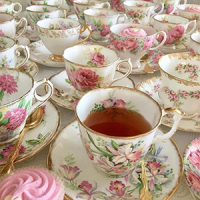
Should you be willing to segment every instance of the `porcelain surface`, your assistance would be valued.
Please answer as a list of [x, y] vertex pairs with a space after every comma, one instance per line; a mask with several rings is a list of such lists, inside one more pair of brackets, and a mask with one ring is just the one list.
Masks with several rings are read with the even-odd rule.
[[[47, 161], [47, 166], [60, 176], [64, 182], [65, 186], [66, 199], [72, 200], [79, 199], [119, 199], [126, 200], [139, 199], [139, 188], [142, 187], [140, 178], [141, 174], [141, 165], [139, 165], [134, 169], [132, 173], [123, 178], [111, 178], [100, 173], [94, 166], [89, 159], [83, 146], [81, 140], [77, 121], [73, 121], [62, 130], [54, 142], [52, 143]], [[177, 190], [183, 170], [182, 160], [179, 152], [173, 140], [168, 140], [165, 142], [156, 143], [145, 158], [147, 178], [151, 187], [151, 191], [154, 199], [169, 199], [174, 193]], [[163, 131], [158, 128], [157, 134], [164, 135]]]
[[19, 44], [21, 45], [28, 46], [30, 44], [30, 40], [26, 37], [24, 36], [20, 36], [18, 39]]
[[36, 35], [34, 31], [31, 27], [32, 26], [27, 26], [27, 29], [25, 33], [24, 32], [24, 36], [25, 36], [31, 41], [36, 41], [40, 40], [39, 36]]

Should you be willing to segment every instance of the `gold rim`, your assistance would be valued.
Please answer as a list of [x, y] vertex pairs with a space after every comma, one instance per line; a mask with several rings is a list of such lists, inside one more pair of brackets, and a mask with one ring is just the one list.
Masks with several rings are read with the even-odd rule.
[[[28, 7], [27, 6], [26, 11], [34, 13], [50, 13], [58, 10], [60, 9], [56, 6], [50, 5], [33, 5]], [[47, 7], [51, 8], [55, 8], [55, 10], [49, 11], [34, 11], [30, 10], [30, 7], [34, 7], [32, 6], [41, 7], [45, 7], [49, 8]]]
[[12, 101], [8, 103], [3, 105], [4, 106], [0, 106], [0, 109], [6, 107], [7, 107], [17, 102], [23, 98], [25, 98], [32, 89], [34, 85], [34, 81], [33, 77], [29, 74], [25, 72], [21, 72], [19, 69], [11, 68], [5, 68], [7, 69], [3, 68], [0, 68], [0, 72], [4, 70], [16, 71], [18, 73], [22, 73], [27, 76], [31, 78], [32, 82], [32, 87], [22, 96], [17, 99]]
[[14, 18], [11, 14], [5, 12], [1, 12], [0, 15], [7, 15], [11, 17], [11, 19], [3, 22], [0, 22], [0, 24], [3, 24], [11, 22]]
[[98, 1], [91, 3], [83, 3], [74, 1], [73, 3], [76, 5], [81, 5], [90, 6], [97, 5], [105, 2]]
[[76, 107], [77, 108], [80, 103], [80, 100], [91, 93], [99, 90], [117, 89], [119, 90], [120, 89], [132, 91], [140, 93], [140, 94], [145, 96], [152, 102], [156, 105], [160, 114], [160, 116], [157, 123], [151, 130], [147, 132], [136, 136], [128, 137], [119, 137], [106, 135], [102, 133], [100, 133], [91, 129], [84, 124], [80, 119], [77, 113], [77, 109], [76, 109], [75, 110], [75, 114], [76, 118], [81, 125], [86, 129], [93, 133], [94, 134], [98, 136], [102, 136], [103, 137], [112, 139], [112, 138], [116, 139], [120, 139], [127, 140], [134, 139], [136, 138], [145, 136], [152, 133], [152, 132], [156, 130], [161, 122], [162, 116], [162, 110], [159, 104], [155, 100], [145, 93], [139, 90], [125, 87], [121, 86], [109, 86], [111, 87], [106, 87], [98, 89], [95, 89], [86, 93], [83, 97], [81, 97], [79, 101], [76, 106]]
[[136, 86], [136, 87], [139, 91], [143, 86], [145, 84], [149, 84], [156, 81], [158, 79], [162, 80], [161, 79], [161, 76], [157, 76], [152, 78], [151, 78], [144, 81], [143, 81]]
[[120, 57], [117, 51], [101, 45], [95, 44], [77, 44], [72, 47], [67, 48], [70, 49], [77, 46], [86, 46], [91, 47], [98, 46], [108, 50], [111, 51], [115, 52], [116, 56], [117, 54], [118, 59], [112, 62], [108, 63], [104, 65], [95, 66], [85, 65], [80, 64], [70, 61], [69, 60], [65, 58], [64, 53], [65, 55], [65, 51], [64, 50], [63, 56], [64, 60], [65, 60], [70, 63], [75, 65], [83, 67], [91, 68], [95, 69], [93, 68], [99, 68], [108, 67], [108, 65], [111, 65], [118, 61], [120, 61]]
[[[71, 110], [75, 110], [76, 109], [65, 105], [64, 105], [53, 99], [52, 98], [51, 96], [50, 100], [60, 106]], [[62, 70], [51, 76], [48, 80], [51, 81], [52, 77], [53, 79], [55, 75], [56, 76], [66, 70], [65, 68], [64, 70]], [[130, 80], [133, 85], [133, 88], [135, 88], [135, 84], [133, 80], [131, 78], [127, 77], [126, 78]], [[118, 72], [124, 74], [118, 70], [115, 70]]]
[[[91, 17], [97, 17], [106, 18], [110, 18], [119, 16], [119, 13], [113, 9], [103, 8], [92, 8], [88, 9], [84, 11], [84, 15]], [[85, 11], [89, 11], [90, 10], [96, 10], [94, 11], [102, 10], [113, 11], [116, 13], [111, 16], [98, 16], [90, 14], [85, 13]]]
[[190, 39], [194, 42], [198, 44], [200, 44], [200, 42], [197, 41], [192, 38], [192, 35], [197, 33], [194, 33], [190, 35]]
[[[180, 163], [179, 166], [180, 168], [177, 181], [176, 184], [172, 190], [163, 200], [169, 200], [174, 194], [177, 190], [180, 184], [182, 175], [183, 175], [183, 160], [180, 152], [175, 142], [172, 138], [168, 139], [171, 141], [172, 145], [174, 145], [175, 148], [178, 154], [179, 159]], [[47, 169], [52, 170], [53, 170], [52, 165], [51, 155], [53, 148], [55, 142], [58, 137], [63, 131], [67, 126], [69, 126], [76, 121], [78, 120], [73, 120], [73, 121], [68, 123], [57, 135], [53, 140], [50, 145], [49, 150], [47, 157], [46, 163]], [[75, 200], [73, 199], [65, 193], [64, 198], [67, 200]], [[159, 128], [157, 129], [159, 129], [164, 133], [166, 133], [163, 129]]]
[[5, 38], [13, 41], [13, 43], [11, 47], [8, 47], [5, 49], [0, 50], [0, 52], [2, 52], [6, 51], [10, 49], [15, 45], [18, 45], [18, 41], [16, 41], [13, 39], [7, 36], [0, 36], [0, 38], [4, 38], [3, 39]]
[[198, 82], [188, 81], [177, 77], [167, 72], [163, 69], [161, 68], [160, 63], [163, 60], [161, 59], [165, 59], [162, 57], [177, 57], [181, 58], [187, 56], [185, 57], [194, 58], [196, 57], [200, 62], [200, 55], [193, 54], [187, 53], [183, 53], [183, 52], [181, 53], [174, 53], [168, 54], [163, 56], [159, 59], [158, 64], [160, 68], [161, 72], [163, 72], [165, 75], [166, 77], [166, 74], [169, 79], [173, 79], [177, 81], [179, 84], [183, 83], [184, 85], [195, 86], [200, 86], [200, 82]]
[[[54, 104], [49, 101], [50, 104], [52, 104], [50, 105], [54, 107], [57, 112], [58, 116], [58, 123], [55, 129], [52, 133], [52, 136], [42, 145], [40, 145], [42, 146], [31, 153], [23, 157], [19, 158], [16, 159], [14, 163], [17, 163], [22, 161], [26, 159], [31, 157], [36, 154], [44, 148], [53, 140], [56, 138], [57, 138], [58, 134], [58, 129], [60, 125], [60, 113], [58, 109]], [[5, 165], [6, 164], [0, 164], [1, 167]]]

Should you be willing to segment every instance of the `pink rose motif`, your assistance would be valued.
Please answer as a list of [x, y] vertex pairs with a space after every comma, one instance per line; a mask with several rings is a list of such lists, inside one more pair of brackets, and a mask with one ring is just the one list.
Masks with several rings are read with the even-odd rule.
[[183, 90], [181, 90], [180, 93], [183, 97], [187, 97], [189, 94], [187, 91]]
[[2, 30], [0, 30], [0, 36], [4, 36], [4, 34]]
[[105, 62], [104, 55], [99, 52], [95, 52], [90, 55], [90, 60], [91, 62], [96, 64], [99, 65], [103, 65]]
[[144, 43], [143, 46], [143, 50], [147, 50], [151, 48], [155, 39], [155, 37], [151, 37], [153, 38], [147, 38]]
[[125, 42], [124, 46], [126, 49], [132, 51], [130, 50], [135, 50], [137, 48], [138, 44], [137, 40], [131, 39], [133, 38], [129, 38], [125, 40]]
[[114, 106], [113, 107], [121, 108], [126, 109], [126, 102], [125, 101], [121, 99], [117, 99]]
[[183, 35], [185, 30], [183, 26], [178, 25], [178, 26], [175, 27], [169, 31], [170, 35], [175, 39], [173, 40], [177, 40], [180, 39]]
[[168, 4], [168, 8], [166, 10], [166, 14], [171, 14], [172, 13], [174, 9], [174, 5], [172, 4]]
[[107, 48], [114, 49], [115, 49], [113, 45], [107, 45]]
[[124, 6], [123, 1], [117, 0], [111, 0], [112, 6], [112, 8], [118, 11], [122, 12], [126, 11], [125, 10]]
[[195, 65], [194, 64], [194, 69], [197, 70], [199, 69], [199, 66]]
[[104, 107], [105, 108], [109, 108], [114, 106], [115, 100], [108, 99], [100, 102]]
[[108, 25], [103, 24], [102, 26], [103, 30], [100, 32], [101, 36], [105, 37], [106, 36], [109, 34], [110, 30], [110, 26]]
[[73, 180], [79, 175], [81, 171], [80, 170], [77, 166], [71, 167], [73, 166], [61, 165], [61, 167], [65, 170], [65, 174], [64, 178], [67, 180], [73, 181], [71, 180]]
[[112, 33], [110, 33], [110, 40], [112, 44], [114, 42], [114, 38]]
[[60, 30], [66, 30], [67, 28], [67, 26], [65, 25], [61, 25], [60, 28]]
[[102, 13], [101, 12], [99, 16], [107, 17], [106, 16], [106, 14]]
[[118, 50], [123, 50], [124, 49], [123, 45], [124, 47], [124, 42], [121, 40], [115, 40], [113, 44]]
[[196, 191], [200, 192], [200, 177], [194, 172], [190, 170], [186, 172], [188, 172], [187, 181], [188, 179], [188, 181]]
[[195, 73], [191, 72], [193, 73], [190, 73], [190, 78], [195, 79], [199, 78], [198, 77]]
[[159, 60], [163, 55], [162, 53], [158, 53], [160, 54], [157, 54], [153, 57], [152, 58], [153, 62], [157, 64]]
[[26, 64], [22, 66], [23, 68], [24, 69], [28, 69], [29, 67], [30, 66]]
[[3, 74], [1, 75], [0, 76], [0, 89], [4, 92], [8, 92], [6, 93], [11, 94], [19, 91], [17, 89], [17, 86], [18, 88], [17, 83], [12, 75], [8, 74]]
[[26, 118], [26, 110], [23, 108], [16, 108], [11, 111], [7, 111], [4, 117], [4, 119], [7, 118], [9, 118], [9, 122], [6, 126], [8, 129], [13, 130], [17, 128], [23, 123]]
[[200, 169], [200, 151], [197, 149], [196, 151], [190, 152], [189, 156], [188, 154], [188, 158], [190, 161], [190, 163], [196, 167], [198, 168], [196, 169]]
[[75, 99], [77, 100], [74, 100], [74, 101], [70, 103], [70, 107], [71, 105], [74, 109], [75, 108], [79, 100]]
[[190, 53], [195, 54], [195, 52], [193, 48], [190, 48]]
[[129, 14], [127, 15], [134, 16], [135, 12], [134, 10], [130, 10], [126, 13]]

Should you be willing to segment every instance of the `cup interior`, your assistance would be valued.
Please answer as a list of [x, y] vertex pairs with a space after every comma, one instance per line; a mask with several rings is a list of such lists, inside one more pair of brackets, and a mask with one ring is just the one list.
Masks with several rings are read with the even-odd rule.
[[188, 53], [176, 53], [172, 54], [169, 54], [161, 57], [159, 61], [159, 65], [161, 69], [162, 70], [167, 73], [177, 78], [187, 81], [196, 82], [200, 82], [200, 65], [199, 63], [200, 59], [200, 55], [195, 55]]
[[33, 80], [31, 76], [29, 74], [21, 72], [20, 71], [16, 69], [0, 68], [0, 88], [2, 92], [3, 90], [3, 97], [1, 102], [0, 100], [0, 108], [3, 107], [7, 106], [10, 103], [24, 96], [30, 91], [33, 86]]
[[79, 26], [80, 26], [79, 22], [75, 20], [69, 19], [60, 18], [56, 18], [54, 19], [46, 19], [38, 21], [37, 24], [40, 28], [43, 28], [53, 30], [65, 30], [78, 27]]
[[117, 107], [119, 102], [121, 102], [121, 106], [120, 108], [124, 109], [133, 110], [137, 112], [143, 116], [150, 124], [152, 128], [153, 129], [158, 126], [159, 123], [161, 118], [161, 110], [157, 102], [156, 102], [143, 92], [137, 90], [121, 87], [112, 87], [110, 88], [104, 88], [93, 90], [85, 94], [79, 101], [76, 108], [76, 114], [78, 119], [82, 124], [86, 119], [87, 117], [94, 108], [96, 106], [94, 105], [99, 106], [103, 109], [113, 107]]
[[178, 23], [183, 24], [189, 23], [190, 20], [186, 18], [179, 16], [164, 14], [160, 14], [162, 15], [155, 15], [154, 18], [155, 20], [160, 22], [163, 23], [180, 24]]
[[89, 9], [84, 11], [84, 15], [85, 14], [89, 16], [96, 17], [106, 17], [118, 15], [118, 12], [114, 10], [110, 9], [106, 9], [102, 8], [97, 9], [93, 8], [94, 9]]
[[54, 6], [42, 5], [34, 5], [27, 7], [26, 10], [31, 12], [35, 12], [44, 13], [56, 11], [58, 8]]
[[196, 33], [191, 34], [191, 39], [196, 42], [200, 44], [200, 33], [198, 32], [194, 32]]
[[78, 4], [83, 5], [81, 4], [85, 5], [83, 4], [88, 5], [93, 5], [102, 3], [102, 1], [96, 0], [89, 0], [91, 1], [85, 0], [74, 0], [74, 4]]
[[[119, 57], [117, 53], [113, 50], [103, 46], [97, 45], [75, 45], [75, 46], [68, 48], [65, 50], [63, 55], [64, 59], [72, 63], [73, 63], [86, 66], [86, 65], [89, 66], [89, 62], [90, 62], [93, 56], [100, 59], [103, 57], [104, 57], [104, 61], [102, 66], [112, 64], [118, 60], [119, 60]], [[99, 65], [98, 66], [99, 68]]]
[[0, 36], [0, 51], [2, 51], [7, 50], [7, 49], [12, 47], [15, 43], [16, 42], [12, 39], [8, 37], [2, 36]]
[[131, 7], [145, 7], [154, 6], [154, 3], [143, 1], [126, 1], [125, 3], [124, 1], [124, 6]]
[[0, 13], [0, 25], [2, 23], [11, 21], [13, 18], [13, 16], [9, 14], [5, 13]]

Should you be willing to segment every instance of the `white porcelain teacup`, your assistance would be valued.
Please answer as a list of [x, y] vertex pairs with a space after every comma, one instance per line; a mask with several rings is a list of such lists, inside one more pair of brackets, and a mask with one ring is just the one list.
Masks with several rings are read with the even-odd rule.
[[194, 54], [200, 54], [200, 32], [198, 31], [196, 32], [192, 34], [191, 33], [190, 40], [190, 52]]
[[[132, 65], [129, 59], [124, 60], [120, 60], [118, 53], [113, 50], [103, 46], [99, 45], [86, 44], [84, 45], [76, 45], [65, 50], [63, 55], [65, 62], [66, 70], [69, 80], [73, 86], [76, 90], [77, 95], [80, 97], [87, 92], [93, 89], [112, 85], [116, 81], [126, 77], [129, 75], [132, 69]], [[118, 68], [121, 63], [126, 63], [129, 67], [127, 73], [120, 77], [114, 79], [115, 72]]]
[[163, 3], [159, 4], [155, 4], [150, 2], [142, 1], [126, 1], [124, 2], [125, 12], [128, 17], [130, 22], [138, 24], [148, 25], [150, 22], [150, 18], [152, 14], [161, 4], [161, 8], [160, 10], [157, 14], [161, 13], [162, 12], [164, 8], [164, 4]]
[[[19, 68], [19, 67], [24, 65], [28, 60], [30, 56], [30, 54], [28, 46], [19, 45], [15, 40], [6, 36], [0, 36], [0, 68]], [[25, 56], [24, 60], [19, 64], [17, 64], [17, 57], [20, 56], [19, 50], [20, 50], [22, 49]]]
[[[182, 117], [183, 113], [176, 109], [170, 109], [170, 108], [162, 110], [159, 105], [159, 104], [146, 94], [138, 90], [124, 87], [109, 87], [107, 88], [102, 88], [90, 91], [81, 98], [77, 104], [75, 112], [79, 125], [82, 142], [90, 159], [96, 167], [109, 176], [118, 177], [126, 176], [129, 173], [137, 166], [146, 154], [152, 144], [170, 138], [176, 131], [179, 122]], [[169, 132], [163, 135], [159, 135], [155, 136], [156, 131], [160, 125], [162, 117], [169, 113], [174, 114], [174, 122], [173, 126]], [[119, 134], [114, 131], [116, 125], [120, 127], [116, 130], [122, 130], [118, 123], [124, 128], [124, 132], [132, 126], [134, 127], [133, 131], [125, 136], [124, 133]], [[89, 126], [85, 121], [88, 117], [87, 115], [96, 114]], [[113, 117], [108, 121], [101, 113], [105, 112]], [[145, 127], [147, 122], [149, 125], [148, 129], [141, 130], [136, 133], [136, 129], [141, 129]], [[139, 119], [141, 115], [145, 118], [146, 123], [141, 123]], [[97, 125], [103, 126], [103, 130], [101, 132], [96, 130]], [[130, 112], [134, 112], [137, 117], [130, 119]], [[123, 110], [123, 120], [119, 117], [120, 110]], [[141, 124], [140, 128], [136, 128], [137, 124]], [[106, 130], [106, 125], [108, 122], [109, 126]]]
[[64, 11], [60, 9], [56, 6], [46, 5], [33, 5], [26, 8], [26, 16], [27, 20], [31, 27], [35, 35], [37, 35], [37, 22], [40, 20], [49, 18], [51, 19], [55, 18], [64, 17], [63, 12]]
[[169, 54], [164, 56], [160, 58], [159, 63], [160, 68], [162, 77], [161, 82], [161, 86], [159, 91], [159, 95], [165, 107], [170, 107], [177, 108], [186, 113], [186, 117], [190, 117], [197, 113], [200, 113], [200, 103], [199, 105], [200, 97], [200, 55], [196, 55], [189, 53], [175, 53], [173, 54]]
[[[19, 15], [21, 13], [22, 9], [22, 5], [20, 3], [16, 2], [14, 3], [8, 0], [0, 0], [0, 12], [5, 12], [11, 14], [13, 14], [15, 16]], [[18, 8], [17, 10], [15, 9], [17, 6]]]
[[107, 2], [103, 2], [99, 0], [74, 0], [74, 9], [79, 21], [81, 24], [85, 24], [85, 21], [84, 10], [92, 8], [102, 8], [107, 7], [105, 8], [110, 8], [110, 4]]
[[[165, 14], [161, 14], [159, 15], [155, 15], [153, 18], [153, 27], [158, 31], [164, 31], [167, 35], [167, 39], [165, 43], [165, 45], [176, 45], [185, 43], [186, 39], [185, 37], [189, 36], [192, 32], [193, 33], [196, 28], [196, 20], [194, 20], [190, 21], [189, 19], [179, 16]], [[163, 37], [161, 35], [158, 39], [158, 40], [162, 40]], [[190, 25], [191, 25], [191, 30], [188, 30]]]
[[[81, 26], [79, 22], [71, 19], [56, 18], [54, 19], [46, 19], [38, 21], [37, 24], [38, 34], [40, 38], [46, 47], [52, 54], [50, 57], [53, 61], [64, 61], [63, 57], [62, 56], [65, 49], [69, 47], [73, 46], [79, 43], [81, 43], [85, 41], [89, 38], [91, 34], [91, 30], [90, 26], [84, 24], [82, 29]], [[87, 37], [82, 40], [79, 41], [79, 37], [80, 33], [84, 32], [87, 29], [90, 33]]]
[[48, 0], [44, 1], [40, 0], [27, 0], [27, 6], [36, 5], [49, 5], [62, 6], [63, 2], [63, 0]]
[[[14, 17], [13, 15], [6, 13], [0, 13], [0, 36], [7, 36], [12, 38], [16, 40], [26, 31], [27, 26], [27, 22], [26, 18], [22, 18], [17, 22]], [[16, 35], [16, 30], [17, 26], [22, 26], [21, 32]]]
[[127, 17], [123, 14], [120, 14], [116, 11], [111, 9], [103, 8], [92, 8], [84, 11], [85, 20], [86, 24], [88, 24], [91, 26], [92, 30], [91, 39], [96, 42], [107, 42], [109, 39], [110, 27], [113, 25], [117, 24], [120, 17], [122, 17], [126, 18]]
[[[43, 105], [51, 96], [53, 91], [53, 86], [49, 80], [44, 79], [40, 81], [36, 82], [33, 79], [28, 73], [22, 72], [16, 69], [0, 68], [0, 109], [0, 144], [8, 143], [11, 142], [18, 137], [23, 128], [24, 128], [27, 117], [38, 107]], [[36, 90], [41, 85], [47, 85], [47, 92], [44, 96], [37, 95]], [[33, 99], [37, 100], [33, 103]]]
[[[126, 24], [117, 24], [112, 26], [110, 30], [110, 40], [112, 44], [118, 52], [120, 56], [121, 59], [124, 59], [131, 58], [132, 63], [134, 68], [138, 68], [140, 65], [140, 59], [146, 54], [148, 50], [154, 50], [160, 47], [164, 44], [166, 39], [166, 35], [164, 31], [160, 31], [156, 32], [156, 30], [149, 26], [142, 25], [138, 24], [128, 23], [124, 23]], [[145, 36], [132, 36], [131, 30], [134, 30], [136, 35], [136, 33], [141, 31], [141, 30], [145, 31], [147, 35]], [[155, 46], [153, 46], [156, 41], [156, 38], [161, 34], [163, 35], [163, 39], [160, 43]], [[121, 34], [126, 28], [130, 29], [130, 35], [121, 35]]]

